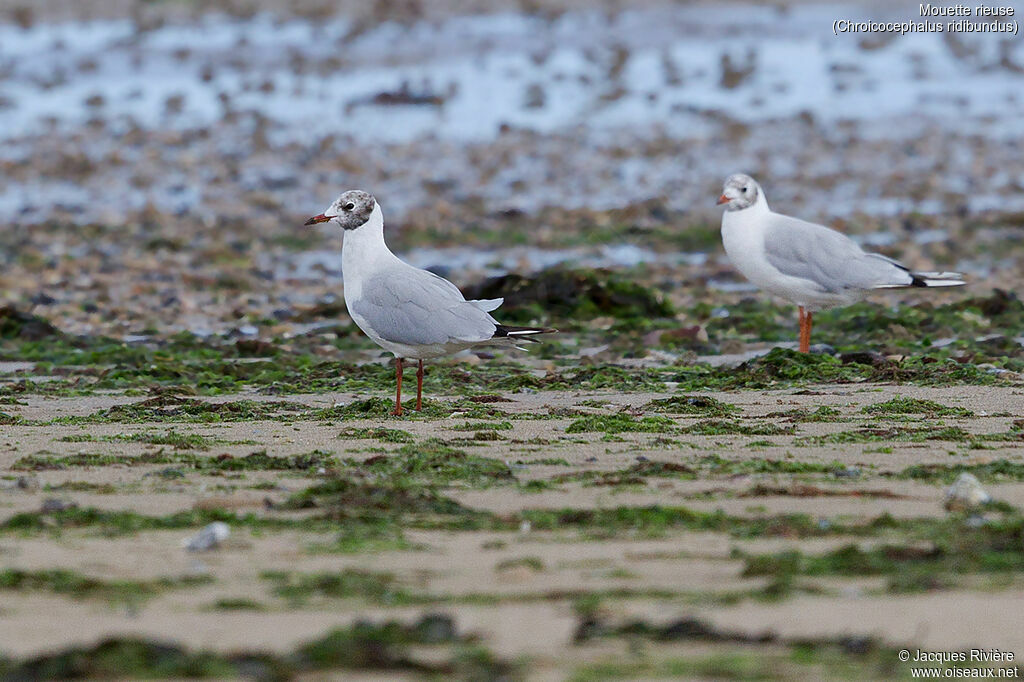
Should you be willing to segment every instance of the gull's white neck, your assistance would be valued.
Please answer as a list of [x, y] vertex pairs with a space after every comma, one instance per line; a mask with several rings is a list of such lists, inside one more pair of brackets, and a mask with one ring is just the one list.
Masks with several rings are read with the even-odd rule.
[[374, 208], [367, 222], [353, 230], [344, 230], [343, 235], [342, 264], [345, 280], [362, 272], [367, 272], [374, 264], [383, 259], [392, 259], [396, 258], [388, 248], [384, 240], [384, 230], [383, 215], [378, 203]]
[[736, 225], [747, 224], [761, 224], [760, 219], [771, 212], [763, 193], [759, 192], [757, 199], [755, 203], [743, 209], [723, 212], [723, 227], [728, 224]]
[[746, 209], [739, 212], [741, 213], [749, 213], [752, 215], [763, 215], [771, 212], [763, 191], [759, 191], [757, 199], [755, 203]]

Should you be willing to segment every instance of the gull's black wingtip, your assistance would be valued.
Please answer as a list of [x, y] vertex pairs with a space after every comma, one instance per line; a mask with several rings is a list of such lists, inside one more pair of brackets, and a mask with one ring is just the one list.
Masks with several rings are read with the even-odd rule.
[[535, 335], [551, 333], [557, 333], [557, 329], [551, 328], [516, 326], [497, 324], [495, 330], [494, 337], [528, 338]]

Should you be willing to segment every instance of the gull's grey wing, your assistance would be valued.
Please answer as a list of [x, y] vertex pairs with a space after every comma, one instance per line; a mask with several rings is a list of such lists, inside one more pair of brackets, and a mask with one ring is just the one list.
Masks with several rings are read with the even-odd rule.
[[427, 345], [454, 342], [480, 342], [488, 340], [494, 335], [496, 323], [488, 313], [467, 300], [455, 285], [432, 273], [408, 266], [387, 270], [364, 280], [359, 298], [349, 303], [353, 313], [364, 318], [376, 334], [390, 342], [411, 345]]
[[768, 216], [765, 234], [766, 258], [771, 265], [787, 275], [812, 281], [824, 292], [836, 293], [846, 290], [912, 285], [913, 279], [905, 267], [897, 262], [882, 255], [866, 253], [847, 236], [823, 226], [778, 214]]

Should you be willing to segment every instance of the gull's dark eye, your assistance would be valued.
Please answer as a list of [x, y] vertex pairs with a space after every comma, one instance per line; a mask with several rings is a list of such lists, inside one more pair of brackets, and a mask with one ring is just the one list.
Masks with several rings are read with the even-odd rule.
[[747, 185], [742, 188], [742, 192], [745, 193], [747, 193], [748, 189]]
[[353, 210], [355, 206], [353, 202], [347, 202], [343, 207], [344, 210], [349, 211]]

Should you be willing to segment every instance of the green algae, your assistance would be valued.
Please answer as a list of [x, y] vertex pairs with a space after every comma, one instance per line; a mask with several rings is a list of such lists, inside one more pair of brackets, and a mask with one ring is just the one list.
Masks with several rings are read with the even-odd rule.
[[441, 439], [431, 438], [418, 442], [404, 445], [392, 456], [379, 455], [362, 461], [346, 460], [345, 465], [361, 474], [392, 481], [400, 480], [407, 483], [413, 481], [426, 485], [443, 486], [457, 481], [476, 487], [483, 485], [513, 482], [514, 478], [507, 465], [496, 459], [469, 455], [465, 451], [452, 447]]
[[263, 451], [254, 452], [244, 456], [235, 456], [224, 454], [215, 457], [170, 453], [160, 451], [138, 455], [113, 455], [94, 453], [80, 453], [69, 455], [31, 455], [18, 459], [11, 467], [15, 470], [38, 470], [61, 469], [69, 467], [139, 466], [165, 464], [184, 466], [203, 472], [220, 471], [304, 471], [333, 465], [335, 461], [333, 455], [317, 451], [293, 456], [272, 456]]
[[699, 395], [689, 396], [683, 395], [649, 401], [640, 409], [677, 414], [695, 415], [707, 417], [728, 417], [740, 411], [735, 405], [723, 402], [712, 397]]
[[96, 436], [89, 434], [79, 434], [64, 436], [58, 439], [62, 442], [73, 442], [77, 443], [90, 442], [100, 442], [105, 443], [122, 442], [169, 446], [176, 449], [182, 449], [207, 451], [215, 444], [255, 444], [251, 441], [228, 441], [209, 437], [193, 433], [181, 433], [169, 431], [164, 433], [143, 433]]
[[866, 413], [880, 415], [897, 415], [918, 414], [927, 416], [966, 417], [975, 416], [972, 410], [959, 407], [948, 407], [931, 400], [902, 397], [897, 397], [888, 401], [867, 406], [861, 410]]
[[230, 612], [241, 611], [262, 612], [267, 610], [267, 607], [262, 603], [246, 597], [223, 597], [218, 599], [210, 606], [211, 610], [226, 611]]
[[675, 433], [678, 429], [673, 420], [666, 417], [657, 416], [637, 418], [624, 414], [614, 414], [610, 415], [588, 415], [575, 420], [566, 429], [566, 433], [602, 432], [608, 434], [631, 432], [660, 433]]
[[0, 590], [19, 591], [41, 591], [68, 596], [78, 600], [94, 599], [115, 603], [138, 603], [169, 590], [195, 587], [212, 583], [214, 578], [203, 575], [187, 576], [179, 578], [159, 578], [146, 581], [108, 580], [88, 576], [66, 569], [56, 569], [33, 571], [14, 569], [0, 570]]
[[338, 439], [367, 439], [379, 442], [392, 443], [408, 443], [414, 441], [414, 437], [409, 432], [399, 429], [395, 429], [383, 427], [345, 427], [338, 435]]
[[708, 469], [712, 475], [761, 474], [828, 474], [843, 470], [847, 467], [837, 460], [829, 463], [792, 460], [778, 460], [761, 458], [743, 459], [730, 459], [721, 457], [717, 455], [705, 455], [700, 457], [698, 461], [701, 466]]
[[861, 428], [822, 435], [796, 438], [793, 444], [801, 446], [819, 446], [829, 444], [850, 444], [884, 442], [919, 442], [934, 441], [969, 442], [974, 436], [960, 427], [892, 427], [866, 426]]
[[117, 679], [227, 677], [266, 680], [285, 680], [337, 671], [475, 679], [518, 679], [518, 666], [500, 659], [480, 647], [472, 636], [459, 633], [453, 620], [446, 615], [426, 614], [413, 623], [360, 621], [348, 627], [334, 629], [317, 639], [301, 643], [290, 652], [278, 655], [259, 651], [243, 651], [229, 654], [190, 650], [177, 644], [127, 637], [106, 639], [94, 645], [68, 647], [56, 652], [23, 659], [0, 659], [0, 677], [7, 679]]
[[[682, 390], [712, 390], [803, 383], [881, 381], [939, 385], [999, 383], [998, 374], [977, 367], [982, 363], [1017, 372], [1024, 370], [1024, 348], [1014, 341], [1024, 323], [1023, 303], [1013, 294], [997, 290], [991, 295], [937, 306], [924, 302], [911, 306], [886, 307], [865, 303], [819, 314], [815, 340], [852, 352], [839, 357], [778, 352], [743, 365], [738, 371], [698, 366], [675, 372], [601, 367], [553, 371], [544, 377], [513, 362], [489, 362], [473, 368], [442, 364], [428, 369], [425, 385], [428, 393], [567, 389], [576, 387], [629, 389], [656, 386], [667, 380], [680, 382]], [[57, 395], [75, 395], [110, 389], [149, 389], [182, 386], [206, 395], [236, 392], [247, 387], [282, 393], [342, 391], [392, 391], [395, 373], [390, 365], [361, 365], [319, 357], [314, 349], [325, 342], [315, 334], [290, 340], [199, 338], [186, 333], [130, 344], [104, 337], [70, 337], [43, 320], [15, 312], [0, 319], [7, 331], [0, 339], [0, 358], [38, 363], [32, 374], [59, 374], [54, 382], [25, 382], [0, 389], [0, 398], [10, 398], [17, 392]], [[520, 292], [524, 304], [516, 308], [514, 294], [507, 297], [503, 319], [549, 317], [560, 325], [598, 315], [616, 320], [603, 334], [626, 354], [644, 351], [643, 334], [652, 329], [671, 331], [679, 323], [658, 295], [627, 279], [598, 271], [552, 271], [551, 277], [587, 285], [563, 301], [565, 310], [545, 304], [541, 284], [505, 281], [503, 285]], [[726, 339], [781, 340], [794, 336], [791, 308], [750, 300], [720, 309], [701, 303], [687, 317], [704, 321], [712, 346]], [[328, 329], [338, 350], [370, 347], [370, 343], [351, 327]], [[571, 351], [556, 342], [538, 348], [542, 356], [554, 358]], [[937, 350], [931, 346], [933, 339], [961, 335]], [[862, 352], [867, 350], [898, 353], [903, 359]], [[580, 332], [602, 336], [585, 328]]]
[[728, 435], [789, 435], [795, 432], [794, 426], [784, 426], [768, 423], [743, 423], [736, 420], [703, 420], [691, 425], [681, 428], [680, 433], [709, 436]]
[[557, 483], [574, 482], [580, 482], [592, 486], [615, 486], [646, 485], [648, 477], [696, 480], [698, 471], [688, 466], [671, 462], [649, 461], [636, 463], [627, 468], [614, 471], [582, 471], [563, 474], [555, 477], [549, 481], [531, 480], [527, 485], [532, 484], [533, 489], [547, 489]]
[[[750, 634], [717, 628], [711, 623], [691, 617], [675, 619], [663, 624], [632, 619], [618, 625], [609, 622], [600, 614], [580, 616], [574, 640], [578, 646], [599, 639], [619, 638], [631, 643], [634, 649], [647, 642], [659, 646], [644, 656], [620, 657], [579, 665], [569, 679], [574, 681], [633, 679], [692, 679], [774, 680], [819, 678], [825, 670], [831, 679], [893, 679], [910, 676], [899, 664], [896, 647], [866, 636], [846, 636], [831, 638], [783, 637], [768, 631]], [[697, 643], [702, 653], [683, 656], [665, 649], [667, 643]]]
[[179, 512], [163, 516], [150, 516], [128, 511], [111, 511], [88, 507], [72, 507], [52, 512], [23, 512], [15, 514], [0, 522], [0, 532], [29, 534], [47, 532], [57, 532], [76, 529], [94, 529], [107, 536], [125, 535], [150, 530], [180, 530], [200, 527], [216, 521], [225, 522], [234, 527], [244, 527], [267, 530], [303, 527], [303, 523], [289, 519], [278, 519], [250, 514], [238, 515], [224, 510], [212, 509], [198, 509]]
[[293, 607], [304, 605], [310, 598], [357, 599], [377, 604], [396, 605], [414, 603], [412, 595], [400, 585], [392, 574], [368, 571], [350, 568], [339, 572], [329, 573], [304, 574], [280, 571], [265, 571], [259, 576], [273, 585], [272, 591], [277, 596], [287, 600]]
[[505, 421], [494, 422], [490, 421], [479, 421], [475, 422], [466, 422], [449, 427], [457, 431], [470, 431], [493, 430], [512, 430], [513, 426], [511, 422]]
[[921, 464], [908, 467], [896, 474], [897, 478], [923, 481], [937, 483], [951, 483], [962, 473], [970, 473], [982, 481], [995, 482], [1008, 480], [1017, 481], [1024, 481], [1024, 463], [1001, 459], [981, 464], [957, 464], [953, 465], [937, 464]]
[[265, 401], [243, 400], [223, 402], [212, 402], [171, 395], [162, 395], [138, 402], [114, 406], [84, 417], [59, 417], [51, 420], [50, 424], [71, 424], [117, 422], [132, 423], [155, 422], [182, 422], [213, 423], [270, 420], [286, 415], [293, 417], [305, 409], [301, 404], [284, 401]]

